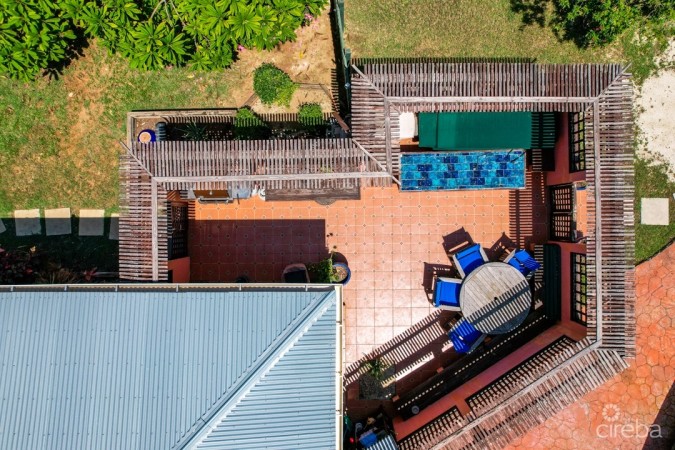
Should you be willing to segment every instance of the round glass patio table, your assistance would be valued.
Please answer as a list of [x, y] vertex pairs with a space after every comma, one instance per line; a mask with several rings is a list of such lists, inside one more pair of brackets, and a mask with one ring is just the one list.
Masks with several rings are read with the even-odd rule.
[[487, 334], [504, 334], [516, 328], [524, 321], [528, 314], [532, 303], [532, 298], [528, 282], [520, 271], [511, 265], [500, 262], [488, 262], [472, 271], [463, 281], [460, 292], [460, 307], [465, 319], [475, 326], [481, 332]]

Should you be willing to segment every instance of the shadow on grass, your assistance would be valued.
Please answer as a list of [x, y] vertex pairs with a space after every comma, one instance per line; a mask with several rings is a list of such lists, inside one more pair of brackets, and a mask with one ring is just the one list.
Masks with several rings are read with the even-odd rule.
[[543, 28], [546, 24], [546, 12], [550, 4], [550, 0], [510, 0], [510, 7], [513, 12], [522, 15], [522, 24], [520, 28], [521, 32], [526, 26], [537, 25]]
[[85, 55], [83, 50], [89, 47], [89, 42], [82, 29], [76, 27], [72, 27], [72, 30], [76, 33], [76, 37], [66, 49], [64, 58], [58, 61], [52, 62], [44, 71], [44, 75], [53, 80], [57, 80], [62, 76], [65, 69], [75, 60]]
[[[578, 14], [574, 17], [570, 17], [576, 2], [572, 1], [569, 7], [559, 0], [510, 0], [510, 7], [513, 12], [520, 15], [522, 23], [518, 30], [522, 31], [529, 26], [536, 25], [542, 28], [548, 26], [560, 42], [568, 41], [573, 42], [579, 49], [585, 49], [591, 46], [590, 35], [598, 30], [597, 20], [591, 13]], [[577, 0], [581, 3], [585, 0]]]

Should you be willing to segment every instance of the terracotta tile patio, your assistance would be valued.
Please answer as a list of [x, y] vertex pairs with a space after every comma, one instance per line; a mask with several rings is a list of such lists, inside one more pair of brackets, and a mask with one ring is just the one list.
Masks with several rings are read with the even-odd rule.
[[445, 249], [468, 236], [489, 250], [499, 242], [513, 241], [522, 245], [545, 241], [546, 218], [541, 177], [528, 173], [528, 188], [519, 191], [499, 190], [401, 193], [397, 188], [362, 188], [361, 201], [339, 201], [327, 207], [311, 201], [283, 202], [267, 202], [254, 198], [227, 205], [195, 205], [194, 218], [190, 224], [190, 246], [192, 281], [214, 281], [231, 282], [243, 274], [257, 282], [279, 282], [284, 267], [290, 263], [319, 261], [333, 247], [347, 259], [353, 276], [345, 291], [346, 364], [356, 361], [371, 349], [388, 341], [428, 315], [432, 309], [425, 290], [430, 287], [432, 267], [449, 269], [450, 262]]
[[[637, 267], [637, 297], [636, 306], [637, 328], [637, 356], [628, 369], [566, 408], [510, 445], [509, 449], [591, 449], [595, 450], [614, 449], [671, 449], [675, 441], [675, 243], [659, 255]], [[662, 438], [649, 439], [647, 427], [653, 424], [660, 425]]]

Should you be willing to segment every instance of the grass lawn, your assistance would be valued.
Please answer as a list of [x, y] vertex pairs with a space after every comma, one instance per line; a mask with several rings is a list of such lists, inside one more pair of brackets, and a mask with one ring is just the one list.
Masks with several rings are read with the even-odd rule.
[[117, 158], [121, 148], [118, 141], [123, 140], [126, 112], [135, 109], [223, 106], [228, 103], [228, 88], [239, 79], [239, 73], [222, 71], [199, 75], [184, 69], [167, 70], [160, 72], [142, 72], [130, 69], [127, 62], [94, 45], [84, 51], [86, 56], [73, 62], [60, 79], [51, 81], [44, 79], [31, 83], [23, 83], [1, 78], [0, 83], [0, 101], [4, 118], [0, 123], [0, 166], [4, 167], [0, 193], [0, 217], [10, 217], [12, 209], [70, 207], [75, 212], [80, 208], [102, 208], [110, 211], [117, 209], [118, 185]]
[[15, 237], [12, 213], [14, 209], [70, 207], [75, 215], [81, 207], [105, 209], [109, 213], [118, 210], [118, 155], [121, 150], [119, 141], [125, 139], [126, 112], [135, 109], [230, 106], [229, 87], [241, 77], [236, 71], [197, 74], [181, 68], [152, 73], [131, 70], [126, 61], [108, 54], [105, 50], [94, 45], [86, 50], [85, 56], [73, 62], [59, 80], [41, 79], [33, 83], [23, 83], [1, 78], [0, 83], [0, 103], [4, 118], [0, 123], [0, 166], [4, 168], [0, 188], [0, 216], [8, 230], [0, 236], [0, 248], [26, 250], [35, 246], [43, 259], [78, 272], [98, 267], [99, 271], [117, 271], [118, 243], [103, 237], [77, 237], [77, 220], [73, 219], [73, 234], [69, 236], [43, 236]]
[[[636, 228], [636, 263], [648, 259], [670, 243], [675, 237], [675, 202], [672, 197], [675, 192], [675, 183], [669, 182], [665, 166], [652, 164], [646, 160], [638, 158], [635, 163], [636, 177], [636, 201], [635, 206]], [[651, 198], [669, 198], [670, 212], [670, 226], [664, 226], [640, 225], [640, 201], [642, 197]]]
[[524, 26], [521, 14], [512, 11], [509, 0], [345, 0], [345, 13], [346, 43], [355, 57], [513, 57], [535, 58], [541, 62], [559, 63], [578, 62], [600, 62], [620, 58], [619, 45], [598, 50], [580, 50], [571, 42], [560, 43], [550, 29], [536, 24]]

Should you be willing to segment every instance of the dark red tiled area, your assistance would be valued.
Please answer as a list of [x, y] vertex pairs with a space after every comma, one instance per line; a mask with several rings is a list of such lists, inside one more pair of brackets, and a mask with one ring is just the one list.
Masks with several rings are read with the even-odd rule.
[[194, 218], [190, 224], [189, 246], [192, 281], [231, 282], [243, 274], [257, 282], [279, 282], [284, 267], [289, 264], [316, 262], [334, 249], [345, 257], [352, 272], [352, 278], [344, 292], [344, 308], [346, 364], [356, 361], [373, 348], [387, 342], [430, 314], [433, 309], [428, 296], [433, 272], [450, 268], [449, 249], [469, 239], [483, 245], [488, 253], [497, 254], [501, 246], [517, 244], [522, 246], [545, 241], [547, 232], [544, 187], [540, 175], [529, 173], [527, 189], [435, 192], [401, 192], [396, 188], [362, 188], [360, 201], [338, 201], [326, 207], [311, 201], [267, 202], [254, 198], [227, 205], [195, 205]]

